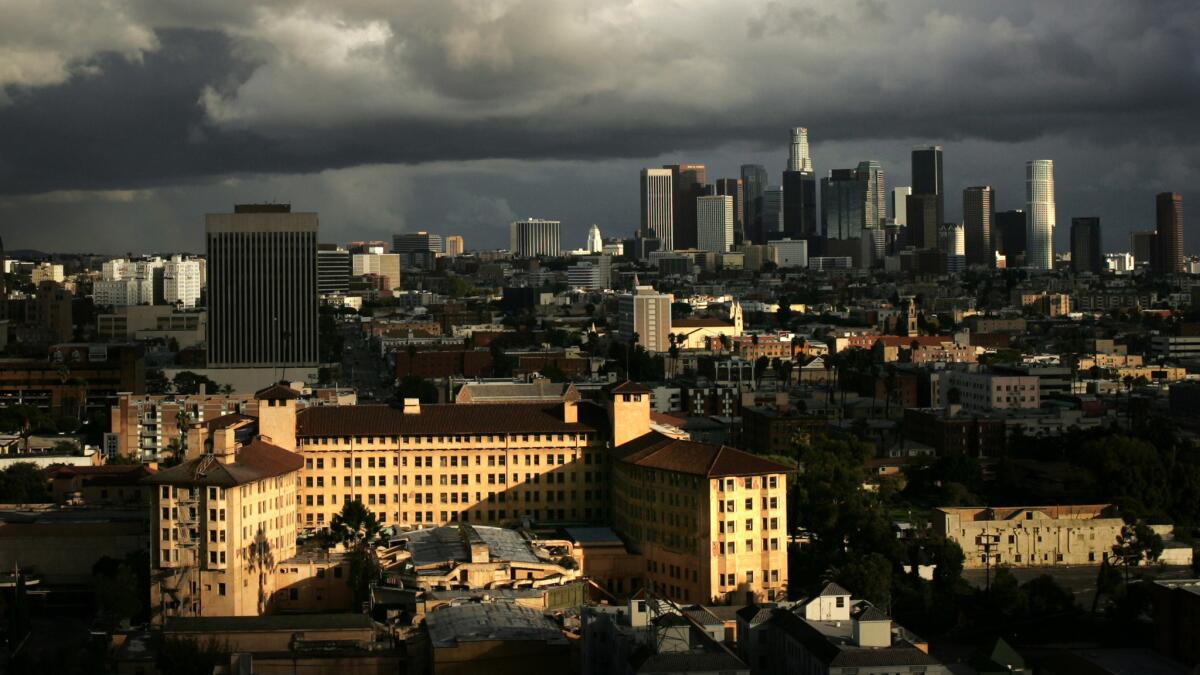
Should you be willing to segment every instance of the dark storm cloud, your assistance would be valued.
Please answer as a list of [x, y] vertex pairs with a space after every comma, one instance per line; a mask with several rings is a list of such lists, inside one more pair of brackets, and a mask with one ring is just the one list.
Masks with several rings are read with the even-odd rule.
[[[614, 171], [677, 156], [728, 166], [781, 149], [789, 126], [808, 125], [815, 147], [853, 148], [858, 157], [904, 158], [902, 144], [928, 139], [989, 153], [962, 161], [972, 168], [1001, 156], [1015, 163], [1054, 148], [1063, 167], [1100, 159], [1095, 175], [1074, 177], [1081, 194], [1101, 194], [1103, 182], [1173, 171], [1181, 180], [1198, 174], [1200, 97], [1200, 4], [1188, 0], [1064, 2], [913, 1], [690, 3], [621, 1], [590, 3], [557, 0], [276, 2], [129, 0], [102, 11], [69, 2], [39, 15], [0, 8], [0, 188], [8, 221], [42, 223], [52, 202], [54, 223], [85, 222], [89, 202], [104, 202], [93, 212], [112, 219], [113, 208], [136, 224], [147, 210], [174, 221], [182, 209], [205, 208], [199, 196], [226, 198], [252, 185], [287, 195], [303, 188], [337, 202], [339, 194], [375, 204], [344, 209], [355, 225], [381, 231], [407, 219], [468, 224], [528, 213], [534, 194], [570, 193], [573, 203], [548, 207], [592, 211], [624, 228], [636, 193], [595, 198], [596, 191], [566, 184], [560, 161], [586, 161], [574, 178], [620, 187]], [[369, 174], [422, 185], [419, 204], [404, 187], [387, 196], [360, 193], [354, 182]], [[522, 183], [488, 175], [504, 169], [543, 181], [527, 195]], [[816, 156], [819, 170], [843, 163], [841, 158]], [[386, 164], [418, 167], [391, 175]], [[493, 159], [520, 160], [510, 165], [476, 164]], [[448, 187], [439, 178], [466, 180], [471, 184]]]

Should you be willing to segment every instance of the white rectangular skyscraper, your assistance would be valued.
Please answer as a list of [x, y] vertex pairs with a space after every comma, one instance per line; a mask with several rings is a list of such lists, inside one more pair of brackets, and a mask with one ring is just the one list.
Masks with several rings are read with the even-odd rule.
[[907, 197], [912, 194], [912, 190], [911, 186], [898, 186], [893, 188], [892, 193], [891, 211], [894, 222], [899, 225], [903, 226], [907, 224]]
[[208, 263], [208, 300], [209, 314], [207, 342], [209, 367], [315, 366], [318, 362], [317, 213], [292, 213], [289, 205], [265, 205], [236, 205], [233, 213], [206, 214], [206, 227]]
[[674, 246], [673, 227], [674, 229], [672, 170], [648, 168], [641, 171], [640, 190], [641, 197], [640, 202], [641, 226], [642, 232], [652, 232], [661, 242], [660, 250], [673, 250]]
[[717, 252], [728, 252], [733, 244], [734, 229], [733, 197], [720, 195], [698, 197], [697, 205], [698, 249]]
[[1056, 220], [1055, 196], [1053, 166], [1052, 160], [1029, 160], [1026, 165], [1026, 213], [1027, 221], [1026, 266], [1035, 269], [1053, 269], [1054, 257], [1053, 238]]
[[530, 219], [515, 221], [510, 224], [510, 241], [512, 254], [522, 257], [557, 256], [561, 253], [560, 221]]

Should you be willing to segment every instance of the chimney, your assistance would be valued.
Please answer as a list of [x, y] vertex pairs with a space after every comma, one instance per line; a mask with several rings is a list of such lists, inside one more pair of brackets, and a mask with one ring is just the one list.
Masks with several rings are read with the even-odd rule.
[[564, 423], [578, 423], [578, 415], [577, 402], [573, 400], [564, 400], [563, 405], [563, 419]]
[[237, 443], [233, 427], [216, 430], [212, 436], [212, 453], [217, 460], [223, 464], [228, 464], [232, 463], [236, 460], [237, 448]]
[[403, 413], [407, 415], [411, 414], [415, 415], [420, 413], [420, 402], [419, 398], [405, 398], [403, 402]]

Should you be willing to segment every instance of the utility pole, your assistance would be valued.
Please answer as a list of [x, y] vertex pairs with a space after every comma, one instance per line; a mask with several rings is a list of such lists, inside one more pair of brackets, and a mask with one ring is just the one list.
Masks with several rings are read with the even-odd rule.
[[990, 571], [993, 554], [993, 549], [999, 546], [999, 535], [988, 534], [986, 529], [983, 534], [979, 536], [978, 543], [983, 550], [983, 554], [985, 565], [985, 591], [990, 593]]

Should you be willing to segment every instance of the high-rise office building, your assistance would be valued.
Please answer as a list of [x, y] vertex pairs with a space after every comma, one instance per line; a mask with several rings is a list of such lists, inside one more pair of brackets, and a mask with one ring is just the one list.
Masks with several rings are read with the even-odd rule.
[[823, 234], [827, 238], [840, 240], [860, 237], [864, 220], [864, 197], [863, 185], [855, 169], [833, 169], [828, 177], [821, 179], [821, 213]]
[[1156, 231], [1152, 230], [1136, 231], [1131, 233], [1130, 245], [1136, 265], [1149, 267], [1153, 270], [1157, 270], [1160, 265], [1158, 261], [1159, 250]]
[[1156, 230], [1160, 268], [1160, 272], [1170, 274], [1184, 272], [1184, 235], [1182, 194], [1165, 192], [1156, 195]]
[[974, 186], [963, 189], [963, 213], [967, 264], [991, 267], [995, 266], [994, 217], [994, 192], [991, 186]]
[[316, 213], [293, 213], [287, 204], [235, 205], [233, 213], [206, 214], [206, 228], [208, 271], [208, 312], [207, 334], [208, 366], [214, 367], [316, 366], [318, 360], [317, 234], [318, 218]]
[[791, 138], [787, 168], [783, 174], [783, 231], [788, 237], [797, 238], [815, 237], [821, 234], [817, 214], [817, 182], [809, 149], [807, 128], [796, 127], [791, 129]]
[[744, 211], [745, 206], [743, 181], [739, 178], [723, 178], [716, 181], [716, 195], [730, 196], [733, 200], [733, 211], [734, 243], [740, 243], [745, 240]]
[[1026, 163], [1026, 201], [1027, 229], [1025, 266], [1034, 269], [1053, 269], [1054, 257], [1054, 246], [1053, 239], [1056, 217], [1053, 165], [1052, 160], [1031, 160]]
[[938, 205], [940, 200], [937, 195], [920, 193], [914, 193], [906, 197], [906, 227], [907, 243], [919, 249], [934, 249], [938, 247], [938, 231], [942, 224], [939, 218], [940, 211]]
[[319, 244], [317, 252], [317, 286], [319, 295], [345, 294], [349, 293], [349, 288], [352, 265], [349, 251], [334, 244]]
[[635, 287], [633, 293], [618, 296], [618, 331], [623, 340], [628, 342], [632, 341], [636, 332], [636, 343], [641, 345], [649, 352], [667, 352], [670, 346], [669, 337], [672, 329], [671, 314], [672, 295], [659, 293], [651, 286], [638, 285], [635, 278]]
[[463, 236], [459, 235], [450, 235], [445, 238], [445, 254], [452, 257], [455, 256], [462, 255], [465, 249]]
[[381, 283], [380, 288], [394, 291], [401, 289], [401, 260], [402, 254], [394, 253], [382, 253], [380, 254], [353, 254], [351, 261], [351, 272], [353, 277], [362, 277], [370, 275], [378, 278]]
[[821, 180], [822, 232], [826, 238], [842, 240], [861, 237], [864, 229], [881, 227], [886, 218], [887, 200], [884, 173], [878, 161], [863, 161], [854, 169], [831, 170], [830, 176]]
[[530, 219], [515, 221], [510, 224], [510, 251], [515, 255], [521, 257], [556, 256], [561, 253], [560, 226], [560, 221]]
[[893, 188], [891, 193], [890, 216], [897, 225], [904, 226], [907, 224], [907, 197], [912, 194], [912, 188], [909, 186], [898, 186]]
[[944, 209], [943, 147], [938, 145], [914, 147], [911, 153], [911, 182], [912, 194], [923, 194], [936, 195], [938, 199], [939, 218], [944, 216]]
[[739, 167], [743, 186], [744, 208], [744, 229], [746, 239], [757, 244], [764, 243], [763, 228], [764, 193], [768, 185], [768, 176], [766, 170], [762, 165], [748, 164]]
[[948, 256], [966, 256], [966, 239], [963, 225], [955, 223], [945, 223], [939, 229], [939, 243], [938, 248]]
[[1025, 211], [1019, 210], [996, 212], [995, 217], [996, 229], [999, 233], [998, 251], [1006, 257], [1006, 267], [1011, 268], [1024, 266], [1027, 229]]
[[[912, 195], [933, 195], [935, 199], [936, 214], [934, 220], [934, 231], [945, 222], [943, 168], [943, 148], [939, 145], [914, 147], [911, 154], [911, 163]], [[926, 248], [933, 248], [933, 244], [927, 244]], [[914, 224], [909, 220], [908, 225]]]
[[784, 171], [783, 176], [783, 232], [791, 238], [804, 238], [816, 236], [820, 234], [817, 218], [817, 182], [814, 175], [810, 172]]
[[789, 156], [786, 170], [789, 171], [813, 173], [814, 169], [809, 151], [808, 130], [804, 127], [793, 127], [791, 131], [791, 142], [789, 148]]
[[1100, 219], [1096, 217], [1074, 217], [1071, 221], [1071, 269], [1077, 273], [1086, 272], [1098, 274], [1105, 269], [1101, 245]]
[[442, 236], [424, 231], [419, 231], [393, 235], [393, 253], [404, 253], [416, 251], [428, 251], [438, 254], [443, 252]]
[[765, 241], [776, 238], [783, 232], [784, 197], [783, 186], [768, 186], [764, 189], [763, 200], [763, 207], [760, 226], [761, 235]]
[[602, 253], [604, 245], [598, 225], [594, 224], [590, 226], [585, 246], [585, 249], [590, 253]]
[[673, 214], [671, 246], [663, 245], [662, 250], [670, 250], [695, 248], [697, 242], [696, 221], [696, 199], [706, 193], [706, 167], [702, 164], [676, 164], [662, 167], [671, 170], [673, 203]]
[[660, 241], [663, 250], [672, 250], [674, 243], [674, 209], [673, 172], [668, 168], [659, 169], [648, 168], [641, 171], [640, 182], [640, 201], [641, 231], [650, 233]]
[[726, 195], [699, 196], [697, 208], [698, 234], [698, 248], [705, 251], [726, 252], [732, 248], [734, 237], [734, 197]]
[[427, 269], [435, 269], [437, 256], [443, 252], [442, 236], [424, 231], [394, 234], [392, 251], [401, 255], [401, 263], [404, 268]]
[[863, 217], [863, 228], [881, 226], [887, 219], [887, 193], [885, 175], [880, 163], [874, 160], [859, 162], [856, 170], [858, 179], [863, 185], [864, 198]]

